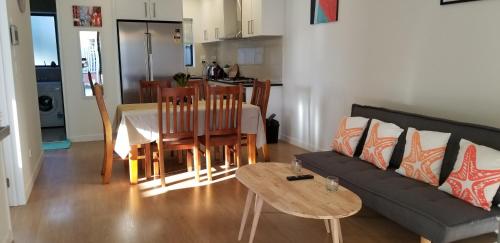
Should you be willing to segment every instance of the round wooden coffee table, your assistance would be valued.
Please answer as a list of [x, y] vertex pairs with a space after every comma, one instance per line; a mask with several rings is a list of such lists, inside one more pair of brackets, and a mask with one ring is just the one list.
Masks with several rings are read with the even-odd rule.
[[351, 216], [357, 213], [361, 208], [362, 204], [361, 200], [356, 194], [341, 186], [336, 192], [327, 191], [325, 185], [325, 179], [317, 174], [305, 169], [302, 170], [302, 174], [310, 174], [314, 175], [314, 179], [309, 180], [289, 181], [285, 178], [293, 174], [289, 164], [279, 163], [259, 163], [257, 164], [244, 166], [236, 171], [236, 178], [248, 188], [248, 192], [242, 220], [239, 233], [238, 240], [241, 240], [246, 223], [249, 211], [255, 195], [255, 208], [249, 243], [253, 242], [262, 207], [264, 202], [284, 213], [299, 217], [324, 220], [326, 228], [328, 233], [332, 233], [333, 242], [338, 243], [342, 242], [342, 237], [340, 223], [339, 219]]

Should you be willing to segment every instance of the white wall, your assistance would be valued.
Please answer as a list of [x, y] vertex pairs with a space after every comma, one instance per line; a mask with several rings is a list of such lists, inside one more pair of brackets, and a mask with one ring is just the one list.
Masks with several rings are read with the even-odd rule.
[[[4, 74], [2, 76], [5, 80], [6, 95], [2, 101], [6, 103], [8, 122], [11, 126], [12, 135], [9, 140], [6, 140], [8, 150], [5, 157], [9, 160], [7, 167], [10, 173], [12, 183], [17, 189], [16, 200], [13, 200], [14, 204], [23, 204], [28, 200], [30, 193], [39, 171], [41, 164], [41, 160], [43, 153], [41, 147], [41, 137], [35, 71], [33, 53], [31, 29], [29, 3], [25, 13], [21, 13], [18, 9], [16, 1], [2, 1], [0, 4], [0, 18], [1, 43]], [[18, 27], [20, 43], [16, 46], [10, 46], [8, 26], [12, 24]]]
[[[101, 32], [103, 70], [103, 78], [106, 104], [111, 117], [114, 117], [116, 106], [121, 103], [119, 74], [118, 67], [118, 57], [116, 23], [113, 17], [113, 4], [111, 0], [56, 0], [59, 33], [60, 53], [62, 68], [64, 97], [67, 135], [70, 140], [75, 142], [82, 141], [103, 140], [101, 120], [94, 97], [84, 97], [82, 83], [80, 43], [79, 38], [79, 31], [92, 30]], [[93, 6], [101, 6], [103, 22], [102, 28], [90, 28], [74, 27], [72, 19], [72, 5]]]
[[284, 109], [283, 134], [288, 141], [313, 150], [328, 148], [341, 116], [349, 114], [351, 103], [357, 103], [387, 107], [425, 114], [500, 127], [500, 94], [500, 29], [498, 25], [500, 21], [500, 1], [487, 0], [444, 6], [439, 6], [439, 0], [351, 0], [340, 3], [339, 22], [313, 26], [309, 25], [309, 15], [310, 1], [287, 1], [286, 12], [287, 33], [284, 39]]

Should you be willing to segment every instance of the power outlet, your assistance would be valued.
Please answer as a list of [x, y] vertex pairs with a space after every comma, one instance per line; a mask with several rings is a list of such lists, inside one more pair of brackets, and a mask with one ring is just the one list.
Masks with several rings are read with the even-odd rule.
[[204, 56], [200, 56], [201, 62], [203, 64], [205, 64], [207, 60], [206, 61], [206, 56], [202, 55]]

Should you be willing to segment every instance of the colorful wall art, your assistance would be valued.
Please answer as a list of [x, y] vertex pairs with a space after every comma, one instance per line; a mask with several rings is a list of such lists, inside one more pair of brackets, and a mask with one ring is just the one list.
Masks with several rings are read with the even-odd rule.
[[338, 10], [339, 0], [311, 0], [311, 16], [310, 23], [312, 24], [316, 24], [334, 22], [338, 21]]
[[97, 6], [73, 6], [73, 20], [74, 26], [89, 27], [102, 27], [102, 22], [101, 7]]

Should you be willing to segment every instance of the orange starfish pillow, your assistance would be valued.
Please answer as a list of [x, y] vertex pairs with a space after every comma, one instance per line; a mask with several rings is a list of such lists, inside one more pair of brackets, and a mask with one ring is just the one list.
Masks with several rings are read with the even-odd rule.
[[448, 178], [438, 189], [444, 191], [473, 205], [489, 211], [491, 210], [492, 201], [500, 186], [500, 151], [495, 150], [484, 146], [478, 145], [464, 139], [460, 140], [460, 150], [454, 168]]
[[409, 128], [406, 137], [406, 142], [403, 159], [399, 169], [395, 171], [404, 176], [428, 183], [435, 186], [439, 186], [439, 178], [444, 157], [448, 141], [451, 135], [450, 133], [445, 133], [429, 131], [419, 131], [414, 128]]
[[389, 165], [390, 158], [391, 158], [399, 137], [404, 130], [394, 124], [390, 123], [386, 123], [376, 119], [373, 119], [371, 123], [366, 141], [363, 148], [363, 151], [360, 157], [361, 159], [371, 163], [381, 169], [386, 170]]
[[361, 117], [343, 117], [341, 121], [336, 135], [333, 140], [332, 147], [334, 151], [338, 152], [350, 157], [353, 157], [355, 151], [361, 137], [363, 133], [366, 128], [369, 119]]

